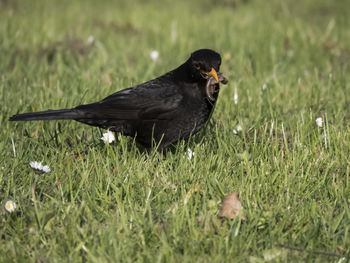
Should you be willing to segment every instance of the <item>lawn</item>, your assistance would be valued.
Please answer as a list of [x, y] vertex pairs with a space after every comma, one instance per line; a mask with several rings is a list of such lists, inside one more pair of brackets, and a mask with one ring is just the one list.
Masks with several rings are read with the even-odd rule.
[[[0, 5], [0, 90], [1, 97], [0, 136], [0, 262], [7, 262], [248, 262], [348, 262], [350, 253], [350, 5], [349, 1], [315, 0], [306, 1], [212, 0], [85, 1], [1, 0]], [[99, 100], [114, 92], [156, 77], [178, 66], [198, 48], [212, 48], [223, 56], [221, 72], [229, 79], [229, 84], [222, 87], [215, 112], [205, 128], [187, 143], [181, 141], [164, 156], [156, 151], [147, 152], [133, 143], [133, 139], [119, 136], [114, 144], [106, 145], [100, 139], [105, 131], [72, 121], [9, 122], [7, 118], [17, 113], [70, 107]], [[219, 217], [224, 196], [236, 191], [239, 195], [246, 221], [239, 216], [232, 220]], [[38, 175], [28, 164], [37, 160], [51, 168], [51, 172]], [[5, 210], [5, 202], [13, 200], [17, 205], [12, 214]], [[149, 55], [154, 49], [160, 53], [155, 62]], [[188, 155], [188, 148], [195, 152], [191, 159]]]

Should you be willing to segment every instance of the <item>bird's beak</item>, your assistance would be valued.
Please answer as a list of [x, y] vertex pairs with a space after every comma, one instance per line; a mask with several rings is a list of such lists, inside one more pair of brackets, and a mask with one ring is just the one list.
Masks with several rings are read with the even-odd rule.
[[213, 67], [210, 72], [206, 72], [204, 73], [208, 76], [210, 76], [214, 77], [214, 78], [218, 83], [219, 81], [218, 74], [217, 73]]

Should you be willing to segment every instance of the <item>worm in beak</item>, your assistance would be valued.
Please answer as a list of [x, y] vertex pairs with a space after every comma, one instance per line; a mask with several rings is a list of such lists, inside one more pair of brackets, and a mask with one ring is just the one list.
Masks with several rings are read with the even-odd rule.
[[205, 89], [207, 97], [209, 101], [209, 102], [213, 102], [216, 100], [213, 95], [218, 92], [218, 85], [215, 85], [220, 83], [227, 84], [228, 82], [228, 81], [222, 74], [218, 72], [216, 77], [212, 75], [211, 74], [207, 80], [206, 87]]

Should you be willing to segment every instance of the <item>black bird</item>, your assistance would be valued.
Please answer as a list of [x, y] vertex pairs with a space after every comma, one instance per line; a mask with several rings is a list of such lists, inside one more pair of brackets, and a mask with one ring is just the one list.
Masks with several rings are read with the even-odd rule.
[[219, 92], [219, 83], [227, 84], [227, 79], [219, 72], [221, 57], [217, 52], [207, 49], [202, 49], [193, 52], [188, 60], [177, 68], [157, 78], [136, 86], [119, 91], [96, 103], [81, 105], [71, 109], [50, 110], [38, 112], [19, 114], [13, 116], [8, 120], [13, 121], [52, 120], [75, 120], [89, 125], [101, 127], [128, 136], [135, 137], [137, 142], [149, 149], [156, 145], [160, 151], [180, 139], [187, 139], [200, 130], [209, 118], [214, 108]]

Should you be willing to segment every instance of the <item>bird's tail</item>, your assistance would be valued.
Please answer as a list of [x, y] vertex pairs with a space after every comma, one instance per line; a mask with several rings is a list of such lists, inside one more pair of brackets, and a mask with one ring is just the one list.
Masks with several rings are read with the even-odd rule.
[[13, 115], [13, 116], [9, 118], [9, 121], [24, 121], [45, 120], [58, 120], [71, 119], [75, 119], [79, 118], [79, 113], [77, 112], [73, 109], [62, 109], [58, 110], [49, 110], [45, 111], [28, 113], [20, 114]]

